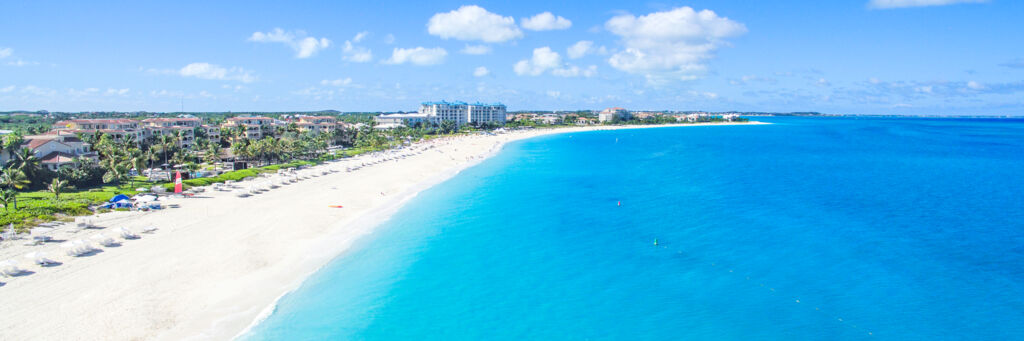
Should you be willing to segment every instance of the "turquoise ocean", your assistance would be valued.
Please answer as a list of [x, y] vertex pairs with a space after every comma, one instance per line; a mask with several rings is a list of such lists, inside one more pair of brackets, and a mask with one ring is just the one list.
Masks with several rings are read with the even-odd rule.
[[280, 300], [274, 312], [242, 338], [246, 340], [999, 340], [1024, 340], [1024, 119], [833, 118], [755, 118], [774, 125], [634, 129], [553, 135], [510, 143], [499, 154], [418, 195], [389, 220]]

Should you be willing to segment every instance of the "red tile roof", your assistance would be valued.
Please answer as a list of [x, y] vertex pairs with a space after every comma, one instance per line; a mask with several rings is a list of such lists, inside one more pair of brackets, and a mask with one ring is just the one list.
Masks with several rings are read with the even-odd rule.
[[71, 154], [66, 153], [57, 151], [54, 151], [41, 158], [41, 162], [45, 164], [46, 163], [65, 163], [72, 162], [75, 156]]

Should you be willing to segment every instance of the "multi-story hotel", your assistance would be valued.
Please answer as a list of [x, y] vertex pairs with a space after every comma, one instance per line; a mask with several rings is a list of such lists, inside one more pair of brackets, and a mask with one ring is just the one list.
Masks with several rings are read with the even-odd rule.
[[331, 133], [342, 127], [343, 123], [338, 123], [336, 118], [332, 116], [298, 116], [296, 124], [298, 127], [300, 132], [308, 132], [316, 135], [322, 133]]
[[506, 106], [500, 103], [492, 104], [456, 102], [424, 102], [417, 113], [380, 115], [374, 118], [379, 127], [390, 128], [399, 125], [411, 126], [417, 123], [440, 124], [445, 121], [451, 121], [460, 126], [465, 124], [482, 123], [487, 122], [501, 124], [506, 123]]
[[231, 128], [238, 126], [246, 126], [246, 138], [253, 140], [258, 140], [265, 136], [269, 136], [273, 134], [275, 127], [275, 122], [274, 118], [255, 116], [246, 116], [242, 117], [234, 117], [228, 118], [222, 127]]
[[478, 103], [468, 104], [464, 102], [450, 102], [442, 101], [440, 102], [423, 102], [419, 110], [419, 114], [424, 115], [427, 119], [433, 123], [440, 123], [444, 121], [453, 121], [459, 126], [467, 124], [488, 122], [502, 124], [506, 123], [506, 106], [500, 103], [492, 104], [488, 104]]
[[47, 134], [80, 134], [84, 136], [90, 136], [100, 133], [109, 135], [115, 140], [119, 141], [124, 138], [129, 137], [133, 138], [139, 144], [146, 135], [141, 126], [139, 121], [127, 119], [74, 119], [56, 122], [53, 126], [53, 130]]
[[182, 148], [191, 148], [195, 141], [195, 134], [194, 129], [201, 126], [201, 119], [193, 117], [181, 117], [177, 118], [151, 118], [142, 120], [145, 138], [157, 138], [160, 136], [174, 134], [180, 134], [180, 138], [179, 143]]

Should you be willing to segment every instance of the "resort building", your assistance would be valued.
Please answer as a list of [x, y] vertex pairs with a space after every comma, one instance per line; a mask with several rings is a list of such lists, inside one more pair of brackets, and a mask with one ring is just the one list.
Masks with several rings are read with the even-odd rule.
[[156, 139], [164, 135], [176, 135], [180, 136], [179, 145], [183, 148], [192, 148], [195, 138], [195, 128], [201, 127], [201, 119], [192, 117], [190, 118], [152, 118], [142, 120], [144, 131], [144, 137], [151, 139]]
[[379, 129], [389, 129], [400, 126], [413, 126], [417, 124], [430, 123], [430, 122], [425, 114], [415, 113], [397, 113], [395, 114], [385, 114], [374, 117], [375, 127]]
[[246, 138], [250, 140], [257, 140], [262, 138], [265, 136], [273, 136], [277, 124], [273, 118], [256, 116], [246, 116], [242, 117], [229, 117], [221, 127], [231, 129], [240, 126], [244, 126], [246, 129]]
[[563, 121], [562, 116], [555, 114], [545, 114], [536, 119], [539, 123], [551, 125], [555, 124], [559, 124]]
[[500, 103], [490, 104], [476, 103], [472, 104], [468, 104], [464, 102], [450, 102], [443, 101], [439, 102], [423, 102], [418, 112], [420, 115], [424, 115], [426, 120], [435, 124], [439, 124], [444, 121], [453, 121], [458, 127], [465, 124], [482, 123], [489, 123], [504, 124], [506, 121], [506, 106]]
[[59, 133], [55, 134], [33, 135], [24, 137], [24, 144], [20, 147], [29, 149], [38, 158], [43, 166], [52, 171], [56, 171], [62, 167], [73, 164], [75, 158], [80, 158], [92, 161], [97, 161], [98, 157], [97, 153], [91, 150], [90, 145], [83, 141], [73, 134]]
[[599, 122], [603, 123], [618, 120], [628, 120], [632, 118], [630, 112], [623, 108], [617, 107], [602, 110], [598, 115]]
[[338, 123], [336, 118], [332, 116], [298, 116], [296, 124], [301, 132], [309, 132], [314, 134], [327, 133], [332, 133], [342, 127], [343, 125]]
[[102, 133], [111, 136], [116, 142], [128, 137], [133, 138], [136, 143], [140, 143], [145, 136], [144, 130], [140, 127], [140, 122], [129, 119], [71, 119], [56, 122], [53, 126], [53, 130], [47, 133], [49, 135], [81, 135], [90, 137], [98, 133]]
[[221, 128], [218, 126], [206, 125], [204, 124], [199, 127], [205, 132], [208, 139], [214, 141], [219, 141], [221, 136]]

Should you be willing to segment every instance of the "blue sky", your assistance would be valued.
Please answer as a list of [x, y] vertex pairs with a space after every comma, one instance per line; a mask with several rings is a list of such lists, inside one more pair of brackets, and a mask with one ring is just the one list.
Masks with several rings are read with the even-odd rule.
[[96, 111], [177, 111], [183, 103], [186, 111], [297, 111], [301, 110], [382, 111], [415, 110], [419, 102], [440, 99], [507, 103], [510, 110], [596, 109], [613, 106], [659, 110], [813, 111], [860, 114], [935, 114], [1024, 115], [1024, 29], [1018, 23], [1024, 16], [1024, 2], [1003, 0], [851, 0], [845, 1], [695, 1], [675, 2], [569, 1], [465, 2], [210, 2], [5, 2], [0, 5], [0, 110]]

